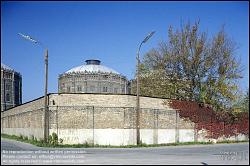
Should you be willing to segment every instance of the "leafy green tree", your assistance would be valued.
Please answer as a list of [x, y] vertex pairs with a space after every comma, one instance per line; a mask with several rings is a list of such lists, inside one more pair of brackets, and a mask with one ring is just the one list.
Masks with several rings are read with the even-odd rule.
[[243, 111], [245, 112], [249, 112], [249, 90], [248, 90], [245, 96], [243, 104]]
[[235, 112], [248, 112], [249, 114], [249, 89], [245, 92], [246, 93], [242, 95], [238, 95], [237, 98], [236, 102], [234, 103], [232, 107]]
[[[192, 25], [189, 22], [180, 28], [182, 29], [174, 31], [171, 25], [168, 30], [168, 41], [159, 43], [159, 46], [146, 53], [142, 61], [140, 78], [141, 80], [141, 94], [147, 96], [152, 96], [193, 100], [210, 104], [219, 110], [230, 106], [231, 102], [235, 100], [235, 94], [237, 93], [238, 87], [237, 80], [242, 77], [241, 74], [242, 70], [241, 69], [240, 62], [237, 60], [235, 52], [237, 48], [235, 43], [225, 32], [224, 27], [215, 35], [210, 40], [208, 37], [208, 32], [199, 32], [199, 20]], [[132, 92], [135, 92], [135, 88], [132, 87]]]

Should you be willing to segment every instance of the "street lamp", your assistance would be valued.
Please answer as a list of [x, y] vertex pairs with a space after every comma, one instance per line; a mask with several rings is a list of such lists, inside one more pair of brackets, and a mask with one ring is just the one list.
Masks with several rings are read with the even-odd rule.
[[137, 145], [141, 144], [140, 143], [140, 125], [139, 121], [140, 117], [140, 104], [139, 95], [140, 91], [139, 82], [139, 64], [140, 66], [139, 54], [142, 44], [147, 42], [152, 36], [155, 32], [156, 31], [153, 31], [149, 33], [140, 44], [140, 45], [137, 52], [137, 92], [136, 113], [137, 114], [136, 119], [136, 125], [137, 141]]
[[18, 33], [21, 37], [34, 43], [40, 46], [44, 49], [45, 49], [45, 87], [44, 108], [45, 112], [44, 110], [44, 141], [47, 142], [48, 142], [49, 130], [49, 119], [48, 104], [47, 97], [48, 81], [48, 49], [44, 47], [42, 43], [36, 40], [35, 40], [31, 37], [27, 35], [21, 34], [23, 33]]

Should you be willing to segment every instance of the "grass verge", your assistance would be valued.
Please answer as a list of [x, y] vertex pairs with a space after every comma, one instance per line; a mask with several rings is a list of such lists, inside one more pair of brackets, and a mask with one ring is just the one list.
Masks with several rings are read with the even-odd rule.
[[[45, 147], [64, 148], [91, 148], [95, 147], [102, 148], [129, 148], [148, 147], [152, 147], [171, 146], [187, 145], [191, 145], [204, 144], [202, 145], [210, 144], [214, 144], [211, 142], [184, 142], [174, 143], [156, 144], [148, 144], [142, 143], [138, 145], [123, 145], [119, 146], [109, 145], [101, 145], [95, 144], [95, 145], [87, 143], [87, 142], [83, 144], [55, 144], [45, 143], [44, 140], [38, 140], [34, 137], [32, 137], [29, 139], [28, 137], [12, 135], [5, 134], [1, 134], [1, 138], [5, 138], [19, 141], [32, 144], [37, 146], [40, 147]], [[250, 142], [248, 141], [220, 141], [222, 142], [217, 142], [217, 144], [239, 143], [244, 142]]]

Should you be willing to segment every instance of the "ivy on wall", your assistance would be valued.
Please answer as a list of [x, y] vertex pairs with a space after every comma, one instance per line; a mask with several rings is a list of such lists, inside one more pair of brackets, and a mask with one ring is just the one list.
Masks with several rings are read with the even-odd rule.
[[236, 114], [231, 113], [233, 112], [228, 112], [224, 111], [216, 112], [213, 109], [213, 108], [208, 105], [200, 104], [196, 102], [190, 101], [171, 100], [170, 105], [171, 107], [177, 110], [181, 118], [187, 118], [193, 122], [195, 123], [195, 129], [198, 131], [204, 129], [208, 132], [206, 137], [209, 138], [213, 138], [217, 139], [217, 138], [225, 136], [226, 137], [235, 136], [239, 134], [244, 134], [248, 136], [249, 136], [249, 115], [247, 112], [243, 112]]

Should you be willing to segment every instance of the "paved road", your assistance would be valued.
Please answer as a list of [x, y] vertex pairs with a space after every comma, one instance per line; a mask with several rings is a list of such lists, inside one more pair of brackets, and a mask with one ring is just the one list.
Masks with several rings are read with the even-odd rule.
[[28, 144], [6, 139], [1, 139], [1, 164], [50, 164], [101, 164], [105, 165], [110, 164], [121, 164], [125, 165], [138, 164], [162, 164], [166, 165], [171, 164], [173, 165], [178, 164], [206, 165], [215, 164], [222, 164], [237, 165], [241, 164], [249, 165], [249, 143], [228, 144], [206, 145], [196, 145], [176, 146], [145, 148], [74, 148], [41, 148]]

